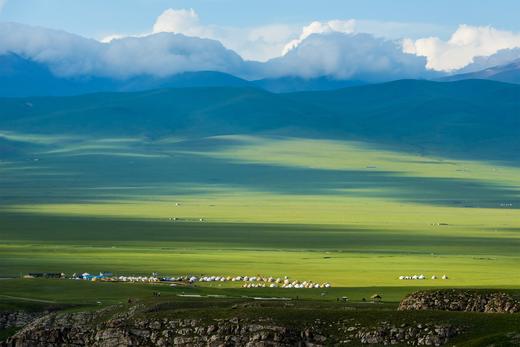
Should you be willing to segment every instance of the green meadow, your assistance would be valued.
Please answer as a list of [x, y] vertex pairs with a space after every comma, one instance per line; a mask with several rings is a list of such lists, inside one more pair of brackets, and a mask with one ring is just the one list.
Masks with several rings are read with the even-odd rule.
[[[117, 274], [146, 274], [157, 272], [166, 275], [194, 274], [287, 276], [300, 280], [328, 281], [335, 287], [394, 287], [401, 294], [420, 286], [483, 287], [520, 288], [520, 167], [507, 163], [425, 156], [412, 151], [401, 151], [363, 142], [274, 136], [220, 136], [200, 138], [94, 138], [70, 135], [56, 136], [0, 132], [0, 140], [16, 149], [1, 154], [0, 166], [0, 276], [16, 276], [30, 272], [85, 272], [111, 271]], [[399, 281], [399, 275], [422, 274], [429, 276], [448, 274], [449, 280]], [[16, 291], [11, 281], [0, 282], [0, 294], [13, 295]]]

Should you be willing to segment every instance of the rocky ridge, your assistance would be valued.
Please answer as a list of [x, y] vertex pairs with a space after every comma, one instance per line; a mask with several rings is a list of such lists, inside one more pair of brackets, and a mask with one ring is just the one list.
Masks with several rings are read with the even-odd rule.
[[7, 347], [44, 346], [48, 347], [69, 346], [91, 346], [104, 347], [127, 346], [271, 346], [275, 347], [290, 346], [322, 346], [342, 344], [404, 344], [409, 345], [440, 346], [461, 331], [450, 325], [441, 325], [430, 323], [416, 323], [397, 326], [387, 322], [379, 322], [372, 326], [364, 326], [350, 319], [331, 323], [317, 320], [305, 326], [294, 326], [278, 323], [268, 319], [241, 319], [237, 318], [204, 320], [200, 319], [179, 319], [151, 317], [144, 318], [131, 312], [113, 315], [107, 320], [104, 312], [86, 312], [49, 314], [29, 324], [0, 346]]
[[[293, 346], [368, 345], [440, 346], [449, 343], [452, 338], [463, 333], [462, 328], [448, 323], [415, 318], [406, 321], [392, 322], [378, 320], [362, 323], [353, 317], [344, 319], [279, 321], [259, 316], [216, 318], [180, 318], [170, 302], [151, 305], [140, 304], [129, 306], [120, 305], [108, 307], [94, 312], [53, 312], [28, 313], [23, 312], [0, 313], [0, 328], [24, 327], [5, 342], [0, 342], [0, 347], [44, 346], [48, 347], [77, 346], [111, 347], [120, 346], [270, 346], [274, 347]], [[421, 291], [410, 294], [402, 300], [399, 306], [399, 311], [436, 310], [510, 314], [520, 312], [520, 301], [505, 292], [474, 290], [446, 290]], [[232, 309], [254, 309], [250, 303], [232, 305]], [[517, 341], [519, 335], [515, 333], [507, 339]]]
[[461, 333], [461, 329], [448, 324], [435, 324], [431, 323], [421, 324], [402, 324], [398, 327], [387, 322], [382, 322], [375, 328], [363, 328], [355, 335], [362, 344], [371, 344], [388, 345], [403, 344], [423, 346], [439, 346], [447, 343], [449, 339]]
[[420, 291], [410, 294], [401, 301], [398, 310], [403, 311], [426, 310], [458, 311], [492, 313], [515, 313], [520, 312], [520, 302], [507, 293], [499, 292], [468, 290], [459, 290], [445, 289], [447, 290]]
[[23, 327], [38, 318], [44, 316], [49, 313], [48, 311], [44, 312], [37, 312], [17, 311], [12, 312], [0, 312], [0, 330], [12, 328], [19, 328]]

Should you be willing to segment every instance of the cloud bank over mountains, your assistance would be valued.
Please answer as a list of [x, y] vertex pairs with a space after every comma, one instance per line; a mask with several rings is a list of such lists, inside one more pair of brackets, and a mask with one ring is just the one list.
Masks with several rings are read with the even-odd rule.
[[350, 79], [371, 82], [376, 81], [409, 78], [420, 78], [433, 77], [434, 73], [425, 69], [426, 59], [414, 55], [403, 53], [400, 42], [377, 38], [369, 34], [345, 34], [338, 31], [324, 34], [312, 34], [304, 39], [282, 57], [271, 60], [265, 64], [263, 73], [270, 77], [279, 77], [287, 74], [307, 78], [315, 78], [321, 76], [333, 76], [338, 79], [345, 80]]
[[413, 41], [408, 39], [404, 41], [404, 50], [409, 53], [426, 57], [428, 62], [426, 67], [428, 68], [440, 71], [452, 71], [464, 68], [474, 62], [477, 57], [490, 57], [500, 51], [510, 49], [520, 48], [520, 33], [515, 33], [507, 31], [501, 31], [489, 26], [481, 27], [477, 27], [465, 25], [460, 25], [448, 40], [444, 41], [437, 37], [424, 38]]
[[180, 34], [193, 37], [207, 38], [219, 41], [226, 47], [235, 51], [247, 60], [266, 61], [272, 58], [279, 56], [285, 46], [294, 36], [295, 31], [299, 29], [295, 26], [283, 25], [271, 25], [248, 28], [227, 27], [211, 25], [205, 25], [201, 22], [197, 13], [192, 9], [187, 10], [185, 9], [178, 10], [168, 9], [161, 14], [155, 21], [151, 34], [166, 32]]
[[46, 65], [57, 75], [62, 77], [95, 76], [123, 79], [141, 75], [164, 77], [183, 72], [196, 71], [217, 71], [231, 74], [248, 79], [257, 79], [290, 76], [309, 78], [324, 76], [336, 79], [375, 82], [406, 78], [430, 78], [452, 71], [469, 71], [520, 58], [520, 34], [500, 30], [490, 27], [477, 27], [462, 25], [446, 40], [436, 37], [408, 39], [359, 32], [359, 27], [389, 28], [392, 24], [377, 25], [358, 22], [352, 19], [346, 20], [316, 21], [304, 26], [278, 24], [247, 28], [229, 27], [203, 24], [194, 9], [173, 10], [169, 8], [158, 17], [149, 32], [128, 34], [115, 33], [99, 41], [61, 31], [10, 23], [0, 23], [0, 54], [13, 53]]
[[352, 19], [344, 21], [338, 20], [334, 20], [322, 23], [323, 22], [315, 21], [304, 27], [303, 28], [298, 38], [292, 40], [284, 46], [282, 54], [283, 55], [287, 54], [290, 50], [297, 48], [305, 39], [314, 34], [337, 33], [342, 33], [349, 34], [354, 33], [356, 24], [355, 20]]
[[14, 53], [48, 65], [55, 74], [66, 77], [90, 75], [123, 79], [139, 75], [151, 75], [161, 77], [188, 71], [219, 71], [250, 79], [256, 79], [286, 76], [295, 76], [307, 78], [327, 76], [337, 79], [351, 79], [369, 81], [383, 81], [397, 78], [424, 77], [431, 73], [424, 68], [426, 62], [424, 58], [402, 52], [400, 42], [377, 38], [368, 34], [345, 33], [331, 30], [328, 25], [318, 28], [314, 27], [303, 32], [298, 42], [292, 42], [286, 54], [263, 63], [248, 61], [216, 40], [187, 36], [179, 33], [161, 32], [140, 36], [132, 36], [101, 42], [61, 31], [32, 27], [11, 23], [1, 23], [0, 30], [3, 34], [0, 38], [0, 54]]
[[55, 74], [62, 77], [81, 76], [94, 76], [120, 78], [126, 78], [137, 75], [150, 75], [162, 77], [186, 71], [220, 71], [228, 73], [239, 73], [243, 68], [244, 61], [237, 53], [225, 48], [219, 41], [189, 37], [178, 34], [161, 33], [139, 37], [129, 37], [105, 43], [61, 31], [33, 27], [12, 23], [0, 23], [0, 54], [14, 53], [23, 57], [48, 65]]

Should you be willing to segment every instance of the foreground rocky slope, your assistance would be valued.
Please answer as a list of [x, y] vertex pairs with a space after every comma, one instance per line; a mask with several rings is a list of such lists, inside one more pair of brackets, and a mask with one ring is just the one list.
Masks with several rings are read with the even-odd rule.
[[143, 310], [149, 312], [150, 308], [136, 307], [122, 313], [110, 313], [115, 307], [93, 313], [89, 312], [49, 314], [30, 323], [7, 341], [0, 345], [4, 347], [41, 346], [101, 346], [105, 347], [118, 346], [321, 346], [341, 344], [345, 345], [352, 344], [398, 344], [439, 346], [448, 342], [450, 338], [460, 333], [460, 329], [447, 324], [422, 323], [414, 322], [407, 324], [394, 325], [388, 322], [374, 322], [369, 325], [364, 325], [352, 319], [345, 319], [332, 322], [325, 322], [318, 319], [303, 325], [277, 322], [271, 319], [260, 318], [254, 319], [233, 318], [221, 319], [178, 319], [167, 316], [162, 317], [142, 316]]
[[[291, 302], [255, 301], [244, 299], [205, 301], [198, 300], [186, 301], [165, 300], [145, 303], [121, 304], [94, 311], [82, 312], [53, 312], [27, 313], [21, 312], [0, 314], [1, 329], [25, 326], [4, 342], [0, 342], [0, 347], [44, 346], [48, 347], [69, 346], [96, 346], [101, 347], [124, 346], [317, 346], [344, 345], [391, 345], [436, 346], [453, 343], [458, 344], [464, 336], [476, 335], [484, 325], [495, 324], [479, 336], [487, 345], [496, 343], [499, 337], [499, 345], [515, 345], [519, 338], [520, 307], [518, 300], [504, 292], [461, 290], [418, 291], [402, 299], [397, 312], [394, 305], [369, 303], [346, 305], [328, 302], [295, 301]], [[452, 313], [439, 311], [465, 311], [473, 313]], [[485, 313], [504, 313], [492, 315]]]
[[[461, 331], [449, 325], [440, 325], [415, 323], [410, 325], [395, 326], [389, 323], [382, 322], [372, 327], [364, 327], [357, 323], [346, 321], [336, 323], [333, 327], [327, 326], [325, 331], [323, 326], [318, 322], [303, 328], [283, 326], [269, 320], [248, 320], [230, 319], [205, 321], [198, 319], [128, 319], [128, 317], [120, 317], [99, 323], [94, 323], [100, 319], [99, 314], [88, 313], [48, 315], [30, 324], [2, 345], [5, 346], [172, 346], [322, 346], [334, 344], [398, 344], [440, 346]], [[336, 331], [334, 335], [327, 335], [331, 328]], [[338, 335], [343, 338], [338, 340]]]
[[36, 319], [49, 314], [49, 311], [41, 312], [13, 311], [15, 312], [0, 312], [0, 330], [12, 328], [20, 328], [30, 323]]
[[403, 311], [418, 310], [432, 310], [455, 311], [492, 313], [515, 313], [520, 312], [520, 302], [507, 293], [500, 292], [461, 290], [438, 290], [436, 291], [421, 291], [410, 294], [402, 300], [399, 306], [399, 310]]

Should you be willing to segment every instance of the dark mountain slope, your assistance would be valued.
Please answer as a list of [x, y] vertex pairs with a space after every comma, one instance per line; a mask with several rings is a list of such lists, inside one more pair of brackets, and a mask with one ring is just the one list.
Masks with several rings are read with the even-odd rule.
[[520, 86], [490, 81], [474, 80], [446, 83], [411, 80], [405, 80], [383, 84], [348, 88], [336, 91], [275, 94], [252, 88], [193, 88], [161, 90], [133, 93], [104, 93], [71, 97], [0, 99], [0, 129], [27, 132], [101, 134], [141, 134], [157, 137], [167, 134], [208, 135], [231, 133], [246, 133], [275, 132], [290, 135], [310, 134], [317, 137], [358, 139], [416, 151], [489, 159], [519, 160], [520, 142]]
[[334, 90], [348, 87], [364, 85], [365, 83], [361, 81], [349, 80], [338, 80], [326, 77], [306, 79], [298, 77], [279, 77], [281, 78], [264, 79], [252, 81], [254, 85], [265, 90], [276, 93], [283, 93], [307, 91], [319, 91]]
[[123, 79], [116, 79], [91, 76], [65, 77], [56, 76], [46, 65], [25, 58], [15, 54], [0, 55], [0, 97], [56, 96], [71, 96], [89, 93], [108, 92], [130, 92], [169, 88], [218, 87], [255, 87], [277, 93], [311, 90], [329, 90], [364, 84], [364, 82], [336, 80], [324, 77], [311, 79], [306, 79], [295, 77], [285, 77], [252, 81], [248, 81], [223, 72], [207, 71], [186, 72], [166, 77], [156, 77], [148, 75], [137, 76]]
[[326, 108], [328, 112], [337, 115], [341, 123], [340, 128], [357, 138], [373, 140], [399, 146], [405, 146], [431, 153], [451, 153], [459, 155], [470, 154], [474, 156], [481, 155], [485, 157], [516, 157], [515, 151], [520, 150], [520, 142], [517, 138], [520, 134], [520, 86], [489, 81], [471, 80], [449, 83], [442, 83], [412, 80], [404, 80], [380, 85], [365, 86], [329, 92], [291, 94], [291, 97]]
[[250, 82], [225, 73], [208, 71], [188, 72], [162, 78], [146, 75], [123, 79], [116, 79], [97, 77], [74, 77], [69, 78], [56, 76], [46, 65], [12, 54], [0, 55], [0, 96], [7, 97], [50, 96], [71, 96], [89, 93], [106, 92], [129, 92], [165, 88], [214, 87], [243, 87], [252, 85]]
[[510, 63], [489, 68], [480, 71], [455, 75], [447, 77], [442, 79], [444, 81], [456, 81], [470, 79], [483, 79], [497, 81], [501, 82], [510, 83], [520, 84], [520, 60], [517, 60]]
[[93, 135], [100, 134], [145, 134], [153, 137], [171, 133], [208, 134], [215, 134], [239, 132], [255, 132], [294, 126], [306, 126], [320, 121], [312, 117], [317, 113], [293, 103], [282, 96], [251, 88], [186, 88], [182, 89], [169, 89], [130, 93], [104, 93], [70, 97], [52, 97], [38, 98], [0, 99], [0, 109], [1, 115], [0, 128], [50, 133], [77, 133]]
[[136, 77], [118, 82], [117, 88], [111, 91], [141, 91], [154, 89], [171, 88], [215, 87], [244, 87], [251, 86], [250, 82], [234, 76], [225, 73], [210, 71], [201, 71], [197, 72], [186, 72], [175, 75], [169, 77], [159, 78], [151, 76], [144, 76]]
[[84, 93], [91, 91], [90, 84], [95, 83], [97, 89], [103, 90], [112, 88], [107, 81], [99, 80], [83, 81], [77, 80], [73, 81], [55, 77], [46, 65], [31, 61], [14, 54], [7, 54], [5, 55], [0, 55], [0, 95], [8, 97], [18, 97], [36, 95], [68, 95]]

